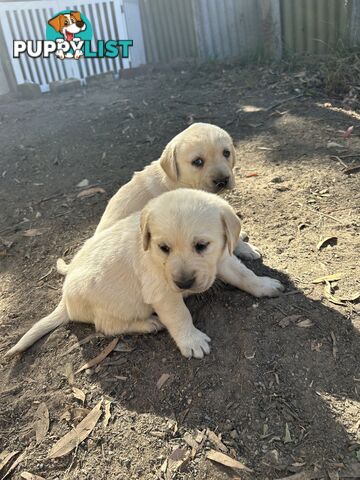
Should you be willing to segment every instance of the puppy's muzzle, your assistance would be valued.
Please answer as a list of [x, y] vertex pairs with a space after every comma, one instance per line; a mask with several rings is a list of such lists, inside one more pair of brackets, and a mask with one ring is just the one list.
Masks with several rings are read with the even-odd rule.
[[174, 283], [179, 289], [183, 290], [187, 290], [191, 288], [195, 283], [196, 279], [195, 275], [192, 274], [191, 276], [182, 276], [178, 279], [174, 279]]
[[224, 177], [216, 179], [213, 180], [213, 184], [214, 184], [217, 191], [223, 190], [224, 189], [228, 187], [230, 176], [225, 176], [227, 177]]

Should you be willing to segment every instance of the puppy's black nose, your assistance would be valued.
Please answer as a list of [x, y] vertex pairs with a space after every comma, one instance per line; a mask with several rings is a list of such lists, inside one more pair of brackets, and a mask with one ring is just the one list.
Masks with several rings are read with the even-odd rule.
[[196, 279], [195, 276], [194, 277], [178, 280], [173, 282], [178, 286], [176, 287], [178, 287], [183, 290], [186, 290], [191, 288], [195, 282]]
[[214, 185], [220, 190], [221, 189], [226, 188], [229, 182], [230, 177], [228, 176], [226, 177], [220, 178], [213, 180]]
[[76, 26], [80, 28], [82, 28], [84, 26], [84, 22], [81, 20], [77, 21], [76, 22]]

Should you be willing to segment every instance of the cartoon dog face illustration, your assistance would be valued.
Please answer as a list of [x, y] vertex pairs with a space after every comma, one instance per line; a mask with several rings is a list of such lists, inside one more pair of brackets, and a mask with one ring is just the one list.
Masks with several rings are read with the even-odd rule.
[[63, 35], [64, 39], [69, 42], [73, 40], [77, 33], [86, 29], [86, 25], [81, 18], [81, 15], [79, 11], [72, 11], [67, 14], [60, 14], [52, 18], [48, 22], [55, 30]]

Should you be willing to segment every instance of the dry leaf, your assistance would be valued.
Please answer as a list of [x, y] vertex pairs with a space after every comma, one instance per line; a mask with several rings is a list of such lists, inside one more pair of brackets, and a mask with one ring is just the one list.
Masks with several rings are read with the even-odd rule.
[[79, 400], [83, 403], [84, 403], [86, 398], [86, 394], [80, 389], [76, 387], [72, 387], [73, 394], [75, 398]]
[[6, 473], [2, 478], [1, 476], [1, 480], [3, 480], [13, 471], [14, 471], [21, 462], [25, 457], [26, 455], [26, 451], [24, 451], [24, 452], [17, 457], [17, 458], [12, 464]]
[[345, 148], [344, 146], [340, 144], [335, 142], [329, 141], [327, 144], [327, 148]]
[[19, 451], [15, 451], [11, 452], [7, 451], [3, 451], [0, 455], [0, 473], [3, 469], [9, 462], [13, 457], [19, 453]]
[[291, 324], [297, 321], [301, 318], [302, 318], [302, 315], [297, 314], [293, 314], [295, 315], [292, 315], [285, 317], [278, 322], [278, 325], [282, 328], [284, 328]]
[[79, 408], [76, 408], [72, 409], [71, 413], [69, 412], [73, 419], [73, 421], [80, 421], [84, 419], [91, 411], [90, 409], [78, 407]]
[[342, 306], [346, 306], [346, 303], [345, 303], [338, 298], [332, 294], [332, 291], [330, 283], [326, 281], [325, 284], [323, 292], [324, 297], [329, 301], [332, 303]]
[[340, 297], [340, 300], [344, 302], [348, 301], [349, 302], [355, 302], [360, 299], [360, 292], [357, 292], [352, 295], [347, 296], [343, 297], [344, 296]]
[[99, 338], [104, 337], [104, 335], [100, 333], [95, 333], [88, 335], [88, 336], [81, 340], [76, 342], [76, 343], [63, 353], [59, 356], [61, 357], [66, 356], [74, 350], [80, 346], [88, 342], [94, 338]]
[[207, 436], [210, 441], [220, 450], [223, 452], [227, 452], [228, 451], [227, 447], [223, 444], [220, 438], [212, 431], [208, 429], [207, 432]]
[[106, 399], [105, 400], [104, 406], [105, 408], [105, 414], [104, 418], [103, 423], [104, 428], [106, 428], [108, 424], [111, 417], [111, 411], [110, 407], [111, 405], [111, 401]]
[[101, 353], [94, 358], [85, 363], [85, 364], [76, 371], [76, 373], [78, 373], [84, 370], [92, 367], [99, 364], [100, 363], [113, 351], [117, 344], [119, 340], [119, 337], [116, 337], [109, 343]]
[[297, 327], [304, 328], [309, 328], [313, 326], [315, 324], [309, 319], [302, 319], [304, 320], [299, 320], [296, 324]]
[[252, 473], [250, 472], [254, 471], [247, 467], [242, 463], [220, 452], [218, 452], [214, 450], [211, 450], [207, 453], [206, 458], [208, 459], [216, 462], [231, 468], [247, 471], [247, 472]]
[[91, 197], [99, 193], [105, 194], [106, 192], [103, 188], [99, 187], [92, 187], [85, 190], [83, 190], [77, 194], [77, 198], [86, 198]]
[[337, 244], [337, 237], [333, 236], [329, 237], [327, 237], [319, 242], [317, 245], [317, 249], [320, 250], [326, 246], [331, 245], [333, 245], [332, 246]]
[[337, 281], [343, 278], [344, 274], [342, 273], [337, 273], [329, 275], [328, 275], [316, 278], [317, 279], [312, 280], [311, 284], [312, 283], [315, 284], [322, 283], [327, 282], [325, 281], [332, 282]]
[[44, 439], [49, 429], [49, 412], [46, 403], [40, 403], [36, 412], [35, 411], [34, 420], [35, 420], [34, 424], [34, 428], [36, 435], [36, 443], [41, 443]]
[[346, 139], [350, 138], [351, 134], [353, 133], [354, 127], [355, 126], [350, 126], [350, 128], [349, 126], [345, 132], [343, 132], [342, 137]]
[[169, 480], [173, 478], [173, 474], [187, 461], [189, 457], [188, 454], [186, 450], [181, 448], [177, 448], [177, 449], [173, 451], [170, 455], [167, 460], [166, 480]]
[[28, 237], [38, 236], [43, 234], [45, 230], [43, 229], [29, 229], [22, 232], [22, 234], [23, 236]]
[[86, 439], [92, 431], [96, 425], [101, 415], [101, 411], [102, 399], [81, 422], [74, 429], [69, 432], [58, 441], [56, 443], [52, 448], [48, 455], [50, 459], [61, 457], [66, 455], [79, 445], [82, 441]]
[[25, 471], [20, 474], [21, 478], [25, 479], [26, 480], [45, 480], [44, 477], [42, 477]]
[[163, 385], [167, 382], [170, 377], [170, 374], [163, 373], [158, 380], [156, 385], [158, 389], [161, 389]]
[[285, 426], [285, 432], [284, 439], [284, 443], [291, 443], [292, 441], [292, 439], [289, 428], [288, 423], [286, 423]]

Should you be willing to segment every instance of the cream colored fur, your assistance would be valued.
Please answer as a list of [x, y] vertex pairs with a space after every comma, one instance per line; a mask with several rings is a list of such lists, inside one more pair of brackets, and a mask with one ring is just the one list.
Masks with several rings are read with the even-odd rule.
[[[248, 269], [232, 253], [240, 233], [240, 221], [228, 203], [215, 195], [201, 191], [188, 189], [179, 189], [161, 195], [150, 201], [143, 210], [117, 222], [88, 240], [70, 263], [64, 283], [62, 299], [55, 311], [34, 325], [7, 354], [11, 355], [23, 351], [52, 329], [71, 320], [94, 324], [97, 331], [110, 335], [129, 333], [150, 333], [166, 327], [183, 355], [189, 357], [201, 358], [210, 351], [208, 336], [194, 327], [190, 314], [183, 300], [184, 296], [205, 291], [212, 285], [216, 277], [257, 297], [279, 295], [283, 288], [279, 281], [266, 277], [258, 277]], [[193, 279], [193, 284], [189, 289], [178, 285]]]

